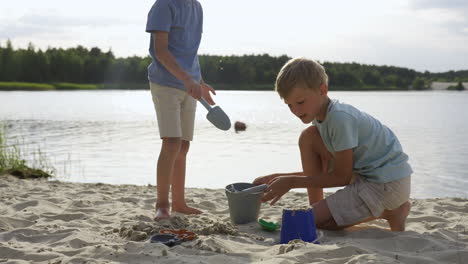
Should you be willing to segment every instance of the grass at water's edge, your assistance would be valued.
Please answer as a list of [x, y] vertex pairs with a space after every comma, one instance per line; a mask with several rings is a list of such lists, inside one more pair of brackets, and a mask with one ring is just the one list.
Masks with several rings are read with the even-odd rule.
[[48, 84], [33, 83], [15, 82], [0, 82], [0, 90], [7, 91], [25, 90], [26, 91], [41, 91], [52, 90], [56, 89], [52, 85]]
[[108, 83], [100, 84], [85, 84], [67, 83], [63, 82], [59, 83], [37, 83], [15, 82], [0, 82], [0, 91], [44, 91], [81, 90], [109, 90], [113, 89], [132, 90], [149, 89], [148, 83], [126, 83], [112, 84]]
[[35, 150], [29, 153], [32, 158], [31, 160], [27, 161], [26, 160], [24, 149], [20, 147], [22, 145], [17, 141], [11, 144], [8, 141], [6, 137], [6, 131], [4, 127], [0, 125], [0, 175], [12, 175], [19, 178], [24, 179], [50, 178], [55, 171], [55, 167], [51, 166], [45, 154], [40, 151], [39, 147]]

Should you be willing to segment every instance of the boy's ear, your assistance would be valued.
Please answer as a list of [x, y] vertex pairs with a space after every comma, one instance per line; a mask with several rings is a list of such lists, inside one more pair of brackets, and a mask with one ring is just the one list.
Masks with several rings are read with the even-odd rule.
[[328, 85], [326, 83], [322, 83], [320, 87], [321, 96], [322, 95], [327, 95], [328, 93]]

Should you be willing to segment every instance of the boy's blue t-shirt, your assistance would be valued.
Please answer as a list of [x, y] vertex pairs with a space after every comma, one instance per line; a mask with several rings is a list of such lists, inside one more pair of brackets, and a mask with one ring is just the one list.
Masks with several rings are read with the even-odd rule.
[[370, 115], [361, 111], [350, 105], [342, 103], [337, 100], [330, 100], [325, 120], [321, 122], [314, 120], [313, 123], [317, 128], [327, 149], [332, 153], [349, 149], [353, 149], [353, 171], [358, 173], [369, 181], [380, 183], [386, 183], [410, 176], [413, 171], [408, 162], [408, 156], [403, 152], [401, 144], [393, 132], [379, 121]]
[[[200, 82], [201, 75], [197, 52], [201, 41], [203, 21], [203, 13], [201, 5], [197, 0], [157, 0], [149, 12], [146, 28], [146, 32], [161, 31], [169, 32], [168, 41], [168, 49], [182, 68], [189, 73], [196, 82]], [[148, 78], [151, 82], [183, 90], [187, 90], [182, 82], [169, 72], [156, 58], [154, 48], [154, 34], [151, 35], [149, 51], [152, 58], [152, 62], [148, 68]]]

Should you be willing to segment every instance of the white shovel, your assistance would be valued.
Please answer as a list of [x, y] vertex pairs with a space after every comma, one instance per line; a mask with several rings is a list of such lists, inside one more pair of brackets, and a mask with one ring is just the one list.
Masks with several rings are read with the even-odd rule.
[[213, 107], [203, 98], [201, 98], [200, 101], [203, 105], [208, 111], [206, 118], [217, 128], [225, 131], [230, 129], [231, 125], [231, 122], [229, 118], [225, 112], [218, 106]]

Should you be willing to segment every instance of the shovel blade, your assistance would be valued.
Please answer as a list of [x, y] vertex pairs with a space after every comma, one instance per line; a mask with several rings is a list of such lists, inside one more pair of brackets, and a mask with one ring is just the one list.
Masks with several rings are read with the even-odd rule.
[[229, 130], [231, 126], [231, 122], [229, 118], [225, 112], [218, 106], [216, 106], [209, 111], [206, 117], [213, 125], [219, 129], [224, 130], [224, 131]]

